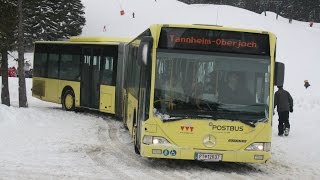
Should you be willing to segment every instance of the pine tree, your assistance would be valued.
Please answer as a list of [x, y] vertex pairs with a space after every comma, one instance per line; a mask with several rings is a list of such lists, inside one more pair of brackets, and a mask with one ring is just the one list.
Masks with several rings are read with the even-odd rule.
[[320, 22], [320, 0], [314, 0], [310, 1], [304, 0], [303, 1], [299, 0], [179, 0], [188, 4], [197, 4], [201, 3], [206, 4], [218, 4], [229, 5], [238, 7], [250, 10], [257, 13], [261, 13], [265, 11], [269, 11], [274, 12], [286, 18], [290, 19], [294, 19], [302, 21], [309, 21]]
[[60, 30], [63, 37], [61, 38], [68, 38], [71, 36], [75, 36], [81, 34], [82, 30], [83, 25], [84, 27], [85, 22], [85, 18], [83, 18], [84, 14], [84, 7], [81, 2], [81, 0], [70, 0], [68, 1], [61, 1], [63, 2], [58, 5], [60, 5], [59, 9], [61, 10], [57, 17], [57, 21], [60, 22], [59, 30]]
[[[45, 1], [33, 0], [0, 0], [0, 9], [1, 13], [0, 22], [0, 52], [2, 55], [2, 74], [5, 74], [2, 78], [3, 83], [2, 96], [2, 102], [10, 106], [9, 91], [7, 90], [8, 82], [7, 73], [8, 69], [7, 64], [7, 51], [16, 50], [18, 49], [20, 70], [19, 83], [19, 107], [27, 107], [27, 102], [25, 89], [24, 72], [22, 71], [24, 66], [24, 59], [23, 55], [25, 48], [32, 49], [32, 45], [35, 40], [56, 40], [60, 38], [67, 38], [71, 36], [75, 36], [80, 34], [85, 23], [84, 12], [84, 8], [80, 0], [72, 0], [68, 1], [60, 0], [49, 0]], [[17, 24], [18, 20], [20, 20], [19, 27]], [[19, 40], [16, 41], [17, 36]]]
[[28, 105], [26, 93], [25, 72], [24, 71], [24, 26], [23, 28], [24, 21], [23, 4], [23, 0], [18, 0], [18, 5], [17, 3], [18, 9], [18, 31], [17, 35], [18, 37], [17, 41], [18, 49], [18, 63], [19, 83], [19, 107], [28, 107]]
[[2, 104], [4, 104], [8, 106], [10, 106], [10, 95], [8, 85], [9, 87], [8, 78], [8, 51], [11, 51], [14, 47], [15, 41], [14, 32], [17, 26], [16, 5], [16, 4], [8, 0], [1, 0], [0, 3], [0, 10], [1, 14], [0, 19], [0, 45], [1, 61], [2, 59], [1, 65], [2, 83], [1, 100]]
[[34, 0], [30, 0], [25, 3], [25, 7], [24, 11], [25, 15], [25, 36], [26, 42], [28, 47], [32, 46], [32, 43], [36, 40], [55, 40], [67, 38], [71, 36], [76, 36], [81, 34], [83, 26], [85, 25], [84, 11], [84, 7], [80, 0], [70, 0], [66, 1], [62, 0], [50, 0], [44, 1]]

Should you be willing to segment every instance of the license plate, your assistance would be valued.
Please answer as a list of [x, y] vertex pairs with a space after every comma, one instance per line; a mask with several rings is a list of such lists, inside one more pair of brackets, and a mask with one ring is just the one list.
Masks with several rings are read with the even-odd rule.
[[195, 153], [195, 159], [201, 161], [210, 161], [214, 162], [221, 161], [222, 159], [222, 154], [205, 153], [204, 153]]

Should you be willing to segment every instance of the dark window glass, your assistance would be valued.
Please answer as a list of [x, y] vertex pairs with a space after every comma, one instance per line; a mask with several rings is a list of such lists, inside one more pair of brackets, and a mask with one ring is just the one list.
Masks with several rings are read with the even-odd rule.
[[101, 82], [102, 84], [115, 86], [116, 82], [117, 69], [117, 65], [118, 53], [117, 55], [118, 50], [118, 46], [106, 46], [103, 48], [102, 59], [102, 71]]
[[[129, 92], [137, 98], [138, 98], [138, 94], [140, 86], [140, 72], [141, 68], [138, 62], [141, 59], [138, 59], [138, 51], [140, 43], [142, 38], [146, 36], [150, 36], [151, 34], [150, 30], [148, 29], [142, 33], [133, 41], [128, 45], [128, 70], [127, 75]], [[146, 105], [149, 106], [149, 102], [147, 102]], [[149, 97], [149, 95], [146, 96]], [[146, 87], [149, 88], [151, 87]]]
[[269, 38], [269, 34], [264, 34], [244, 32], [231, 31], [217, 30], [199, 29], [183, 28], [172, 28], [164, 27], [161, 31], [158, 48], [165, 49], [193, 50], [200, 51], [222, 52], [227, 53], [237, 53], [259, 55], [270, 55]]
[[128, 75], [128, 80], [129, 78], [128, 84], [129, 88], [129, 92], [137, 98], [138, 96], [139, 85], [140, 75], [140, 66], [139, 66], [137, 58], [138, 46], [134, 46], [133, 44], [129, 46], [129, 60], [130, 64], [128, 64], [132, 67], [128, 67], [131, 69]]
[[34, 56], [34, 65], [33, 76], [38, 77], [46, 77], [47, 75], [47, 53], [38, 53], [36, 52]]
[[[139, 118], [139, 120], [145, 120], [149, 118], [150, 95], [151, 75], [151, 63], [147, 63], [147, 66], [141, 65], [138, 52], [140, 44], [142, 39], [147, 36], [151, 36], [151, 32], [148, 28], [147, 30], [140, 34], [137, 38], [130, 42], [127, 46], [127, 57], [126, 55], [127, 64], [125, 74], [125, 84], [126, 90], [138, 100], [139, 108], [137, 106], [138, 116], [144, 116]], [[138, 98], [140, 92], [145, 92], [145, 98]], [[151, 51], [148, 58], [148, 61], [151, 61]], [[143, 115], [143, 111], [146, 113]], [[144, 108], [146, 109], [139, 109]]]
[[48, 59], [48, 77], [51, 78], [59, 78], [59, 55], [57, 54], [49, 54]]
[[80, 70], [81, 60], [80, 62], [81, 49], [79, 45], [61, 45], [62, 50], [60, 62], [60, 79], [69, 80], [76, 80], [76, 81], [80, 80]]
[[100, 67], [101, 61], [102, 49], [99, 47], [95, 47], [94, 49], [93, 47], [92, 62], [92, 67], [91, 65], [92, 73], [91, 81], [93, 82], [94, 86], [99, 85], [100, 83], [100, 73], [101, 65]]
[[61, 55], [60, 72], [60, 77], [61, 79], [70, 80], [80, 80], [80, 55], [63, 54]]
[[104, 63], [103, 75], [102, 80], [102, 84], [111, 85], [112, 85], [113, 71], [113, 65], [114, 61], [113, 57], [102, 57], [105, 58]]

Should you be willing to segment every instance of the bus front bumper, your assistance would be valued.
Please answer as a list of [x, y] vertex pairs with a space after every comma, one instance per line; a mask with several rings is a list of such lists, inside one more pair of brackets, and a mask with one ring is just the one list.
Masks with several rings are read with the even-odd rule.
[[210, 150], [198, 149], [186, 148], [167, 146], [160, 146], [141, 144], [141, 151], [140, 149], [141, 156], [149, 158], [160, 158], [175, 159], [190, 160], [194, 160], [210, 162], [234, 162], [257, 163], [264, 163], [269, 160], [271, 156], [271, 152], [261, 151], [234, 150], [234, 151], [229, 150], [229, 151]]

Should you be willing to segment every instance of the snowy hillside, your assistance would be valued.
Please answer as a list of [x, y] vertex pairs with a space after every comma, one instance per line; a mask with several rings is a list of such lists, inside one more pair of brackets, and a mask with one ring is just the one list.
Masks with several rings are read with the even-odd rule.
[[[100, 0], [83, 0], [87, 19], [87, 24], [83, 30], [83, 35], [116, 35], [133, 37], [145, 30], [149, 25], [154, 23], [205, 24], [228, 26], [232, 27], [249, 28], [272, 31], [278, 36], [277, 51], [277, 60], [286, 63], [286, 67], [285, 88], [289, 88], [294, 96], [304, 93], [304, 80], [308, 79], [313, 88], [320, 89], [320, 80], [317, 68], [319, 63], [320, 52], [318, 49], [318, 42], [320, 42], [320, 24], [315, 24], [311, 29], [308, 22], [299, 22], [293, 20], [292, 24], [289, 24], [287, 19], [280, 17], [276, 21], [276, 14], [267, 11], [267, 17], [262, 14], [258, 14], [247, 10], [229, 6], [219, 5], [189, 5], [173, 0], [110, 0], [106, 1]], [[121, 17], [120, 10], [124, 10], [125, 14]], [[135, 18], [131, 17], [133, 12], [135, 13]], [[104, 32], [104, 26], [107, 28]]]
[[[278, 36], [277, 60], [286, 63], [285, 89], [290, 91], [294, 99], [294, 112], [290, 114], [291, 134], [287, 137], [277, 137], [277, 115], [274, 116], [273, 127], [272, 157], [269, 163], [263, 164], [225, 163], [204, 163], [191, 161], [146, 159], [135, 155], [131, 141], [127, 130], [123, 128], [121, 123], [103, 114], [88, 112], [64, 112], [59, 105], [44, 102], [32, 97], [30, 91], [32, 84], [31, 79], [26, 79], [27, 84], [29, 108], [18, 108], [18, 78], [9, 78], [11, 102], [11, 108], [0, 104], [0, 179], [166, 179], [318, 179], [320, 175], [320, 146], [317, 142], [320, 137], [318, 129], [320, 122], [318, 116], [320, 109], [320, 94], [319, 57], [320, 27], [317, 23], [311, 29], [306, 22], [299, 22], [295, 21], [291, 24], [284, 18], [275, 19], [275, 14], [268, 12], [268, 16], [257, 14], [246, 10], [228, 6], [204, 5], [188, 5], [172, 0], [82, 0], [86, 8], [87, 23], [84, 29], [83, 35], [111, 35], [134, 36], [141, 32], [153, 23], [173, 23], [216, 24], [226, 26], [270, 30]], [[309, 80], [311, 87], [305, 89], [302, 84], [305, 79]], [[120, 16], [120, 10], [124, 10], [126, 15]], [[131, 17], [134, 11], [135, 18]]]

